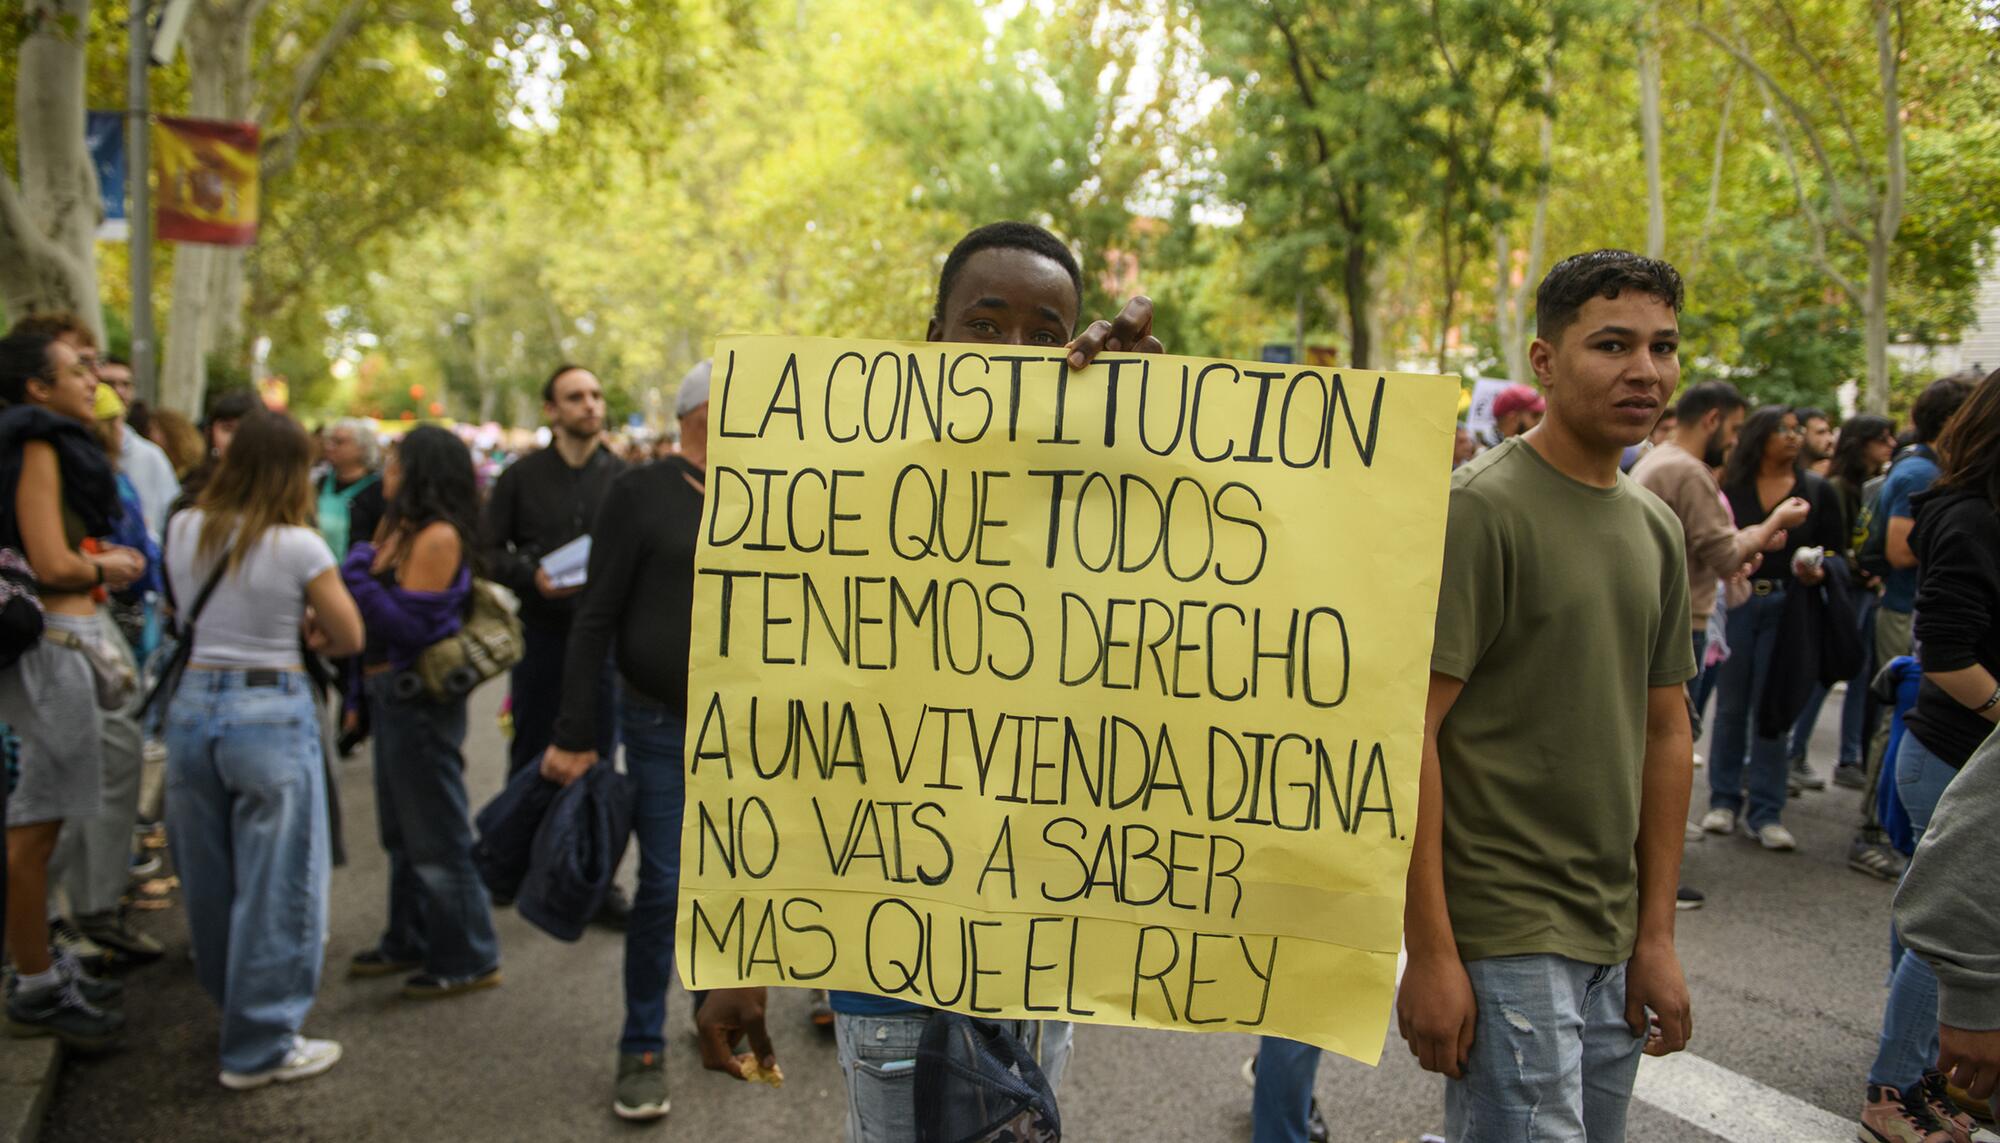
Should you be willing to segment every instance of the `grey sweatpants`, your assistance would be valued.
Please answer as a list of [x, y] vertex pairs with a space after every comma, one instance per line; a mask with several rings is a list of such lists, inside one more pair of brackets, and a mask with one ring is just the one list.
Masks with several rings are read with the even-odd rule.
[[[96, 814], [66, 819], [50, 865], [51, 909], [59, 888], [67, 897], [72, 916], [103, 913], [116, 909], [129, 880], [133, 836], [141, 784], [143, 737], [135, 709], [144, 697], [136, 694], [124, 710], [100, 712], [101, 796]], [[132, 664], [132, 654], [107, 608], [99, 608], [100, 640]]]

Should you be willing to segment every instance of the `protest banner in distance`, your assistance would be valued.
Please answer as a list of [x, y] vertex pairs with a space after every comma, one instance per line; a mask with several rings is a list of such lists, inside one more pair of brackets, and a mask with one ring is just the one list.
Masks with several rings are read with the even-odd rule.
[[1381, 1050], [1395, 980], [1459, 385], [1452, 378], [1115, 353], [1073, 373], [1058, 348], [741, 337], [718, 344], [709, 412], [707, 499], [695, 588], [677, 954], [688, 989], [759, 985], [853, 990], [976, 1015], [1281, 1035], [1373, 1063]]

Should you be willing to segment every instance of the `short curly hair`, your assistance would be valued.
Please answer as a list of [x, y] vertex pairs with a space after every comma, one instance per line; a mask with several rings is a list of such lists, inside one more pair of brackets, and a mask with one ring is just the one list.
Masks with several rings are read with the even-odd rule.
[[1537, 337], [1553, 341], [1575, 320], [1584, 304], [1593, 297], [1612, 299], [1632, 288], [1654, 296], [1679, 313], [1684, 303], [1684, 285], [1676, 269], [1666, 262], [1618, 249], [1603, 249], [1569, 256], [1554, 266], [1539, 285], [1536, 297]]

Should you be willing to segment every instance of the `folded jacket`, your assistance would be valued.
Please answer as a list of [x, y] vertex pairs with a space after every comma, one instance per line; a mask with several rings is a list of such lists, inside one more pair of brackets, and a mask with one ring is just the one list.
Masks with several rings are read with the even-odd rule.
[[629, 783], [608, 761], [600, 761], [581, 777], [559, 791], [535, 835], [530, 865], [516, 898], [516, 909], [523, 918], [561, 940], [576, 941], [602, 906], [630, 836], [632, 812]]
[[498, 898], [517, 898], [532, 861], [536, 836], [563, 787], [541, 776], [538, 765], [523, 767], [475, 817], [478, 838], [473, 848], [472, 859], [488, 891]]

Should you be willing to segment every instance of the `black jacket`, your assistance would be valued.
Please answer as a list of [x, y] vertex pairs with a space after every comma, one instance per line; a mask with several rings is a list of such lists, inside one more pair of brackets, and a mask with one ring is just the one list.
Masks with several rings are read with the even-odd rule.
[[473, 861], [490, 893], [515, 897], [518, 912], [525, 919], [562, 940], [576, 941], [601, 907], [627, 845], [631, 827], [631, 792], [626, 779], [606, 760], [565, 788], [542, 777], [537, 766], [524, 767], [475, 818], [481, 834], [473, 850]]
[[0, 506], [0, 546], [23, 548], [14, 510], [27, 442], [39, 440], [51, 444], [57, 457], [64, 505], [82, 522], [87, 536], [107, 535], [121, 511], [114, 468], [104, 450], [83, 424], [37, 406], [22, 404], [0, 410]]
[[1844, 559], [1830, 551], [1825, 560], [1825, 579], [1818, 585], [1809, 588], [1794, 581], [1786, 596], [1785, 608], [1757, 711], [1757, 734], [1762, 737], [1782, 737], [1794, 723], [1816, 688], [1852, 678], [1861, 669], [1864, 653], [1851, 574]]
[[[1909, 541], [1918, 559], [1919, 576], [1915, 610], [1915, 636], [1918, 656], [1926, 672], [1954, 671], [1980, 664], [2000, 677], [2000, 513], [1981, 492], [1935, 487], [1914, 497], [1915, 524]], [[1956, 701], [1927, 678], [1905, 723], [1926, 747], [1952, 766], [1962, 766], [1995, 726]]]
[[535, 588], [535, 574], [542, 557], [587, 533], [611, 483], [627, 467], [605, 446], [596, 448], [581, 468], [571, 468], [554, 446], [527, 455], [502, 472], [494, 485], [486, 510], [487, 569], [491, 577], [519, 596], [523, 623], [566, 627], [573, 611], [574, 598], [548, 600]]

